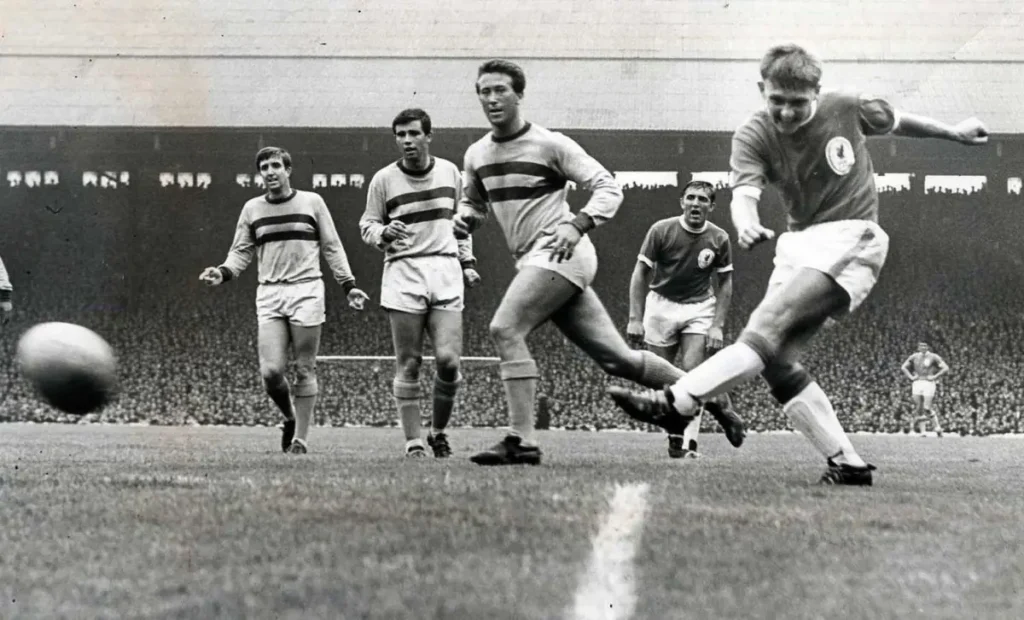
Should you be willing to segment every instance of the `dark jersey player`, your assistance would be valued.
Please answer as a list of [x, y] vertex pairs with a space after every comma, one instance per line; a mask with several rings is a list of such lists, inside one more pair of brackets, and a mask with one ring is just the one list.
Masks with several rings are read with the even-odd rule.
[[757, 208], [763, 190], [770, 185], [777, 187], [788, 216], [788, 230], [777, 241], [775, 264], [764, 299], [753, 312], [737, 342], [722, 350], [664, 391], [635, 392], [612, 386], [608, 389], [616, 403], [637, 419], [675, 426], [681, 417], [692, 416], [702, 401], [761, 375], [797, 430], [804, 434], [828, 461], [823, 484], [871, 485], [873, 468], [856, 453], [824, 391], [799, 362], [807, 344], [830, 318], [838, 318], [858, 308], [874, 285], [888, 252], [888, 235], [877, 225], [878, 199], [865, 137], [892, 133], [903, 136], [940, 138], [969, 145], [985, 144], [988, 133], [983, 123], [973, 117], [953, 126], [926, 117], [898, 112], [888, 101], [854, 92], [821, 92], [821, 63], [797, 45], [772, 47], [762, 60], [759, 86], [766, 105], [734, 133], [730, 163], [733, 189], [732, 218], [740, 247], [746, 250], [776, 235], [761, 224]]
[[[707, 219], [715, 206], [715, 188], [705, 181], [691, 181], [684, 186], [679, 200], [683, 215], [660, 220], [651, 226], [642, 244], [630, 283], [629, 295], [630, 307], [627, 334], [634, 343], [642, 339], [650, 351], [671, 362], [682, 352], [681, 369], [690, 371], [723, 345], [723, 331], [732, 297], [732, 278], [733, 268], [731, 244], [727, 233]], [[699, 410], [681, 434], [669, 434], [668, 454], [673, 458], [698, 458], [697, 441], [702, 416]], [[731, 443], [738, 447], [744, 439], [743, 425], [723, 423]], [[728, 412], [737, 421], [727, 394], [720, 396], [719, 408], [711, 408], [712, 413]]]

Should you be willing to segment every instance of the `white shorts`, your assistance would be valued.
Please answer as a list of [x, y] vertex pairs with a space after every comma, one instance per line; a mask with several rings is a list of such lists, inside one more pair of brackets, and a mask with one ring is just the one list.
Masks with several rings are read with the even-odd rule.
[[936, 382], [920, 379], [914, 381], [912, 385], [912, 396], [921, 396], [927, 398], [934, 397], [936, 390]]
[[453, 256], [430, 255], [432, 256], [416, 256], [388, 261], [384, 266], [382, 277], [381, 296], [381, 306], [386, 309], [415, 314], [425, 314], [433, 309], [458, 312], [464, 309], [464, 284], [462, 267], [458, 259]]
[[262, 284], [257, 287], [256, 304], [257, 317], [259, 324], [282, 319], [299, 326], [312, 327], [324, 324], [326, 317], [324, 283], [320, 278], [310, 281], [292, 284]]
[[776, 248], [775, 267], [769, 279], [769, 287], [786, 282], [801, 268], [811, 268], [831, 276], [849, 295], [850, 303], [845, 312], [835, 313], [839, 316], [854, 311], [865, 299], [875, 285], [887, 255], [890, 237], [876, 223], [864, 220], [846, 220], [813, 225], [801, 231], [787, 232], [779, 236]]
[[572, 257], [568, 260], [560, 263], [551, 259], [551, 250], [547, 245], [551, 240], [551, 236], [540, 237], [535, 241], [530, 250], [519, 259], [516, 264], [516, 269], [520, 271], [523, 267], [530, 266], [546, 269], [558, 273], [582, 290], [590, 286], [596, 275], [598, 264], [596, 250], [588, 236], [584, 235], [574, 249]]
[[681, 334], [706, 335], [712, 325], [715, 313], [716, 299], [713, 295], [705, 300], [692, 303], [680, 303], [671, 300], [651, 290], [647, 296], [643, 322], [645, 343], [659, 347], [669, 347], [679, 343]]

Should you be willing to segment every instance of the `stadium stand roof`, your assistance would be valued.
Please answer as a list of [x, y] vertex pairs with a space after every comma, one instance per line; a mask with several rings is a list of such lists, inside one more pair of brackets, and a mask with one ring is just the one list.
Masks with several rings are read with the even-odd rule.
[[435, 0], [428, 2], [389, 0], [309, 0], [295, 7], [268, 0], [166, 0], [158, 6], [121, 0], [101, 4], [41, 0], [9, 3], [3, 9], [4, 35], [0, 40], [0, 86], [5, 94], [0, 124], [386, 127], [394, 110], [411, 105], [426, 107], [441, 126], [483, 126], [470, 82], [480, 59], [499, 56], [521, 59], [528, 75], [527, 111], [534, 121], [561, 128], [731, 131], [760, 103], [756, 88], [758, 59], [771, 44], [792, 40], [806, 45], [826, 62], [825, 83], [866, 88], [904, 108], [954, 121], [973, 114], [985, 119], [995, 132], [1024, 133], [1024, 118], [1017, 109], [1024, 96], [1021, 75], [1024, 64], [1024, 3], [1006, 0], [944, 1], [670, 0]]
[[1020, 37], [1024, 4], [1016, 0], [685, 0], [433, 0], [424, 3], [411, 0], [306, 0], [295, 5], [267, 0], [170, 0], [149, 4], [124, 0], [100, 3], [60, 0], [4, 3], [4, 36], [0, 44], [1, 54], [98, 54], [391, 57], [467, 57], [725, 59], [757, 59], [768, 46], [787, 39], [801, 40], [829, 60], [900, 61], [1024, 61], [1024, 37]]

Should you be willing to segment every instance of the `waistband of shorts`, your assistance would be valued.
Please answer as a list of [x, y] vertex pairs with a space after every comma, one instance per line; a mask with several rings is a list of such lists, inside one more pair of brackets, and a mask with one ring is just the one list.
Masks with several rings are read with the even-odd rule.
[[452, 258], [458, 260], [458, 254], [444, 252], [440, 253], [420, 254], [403, 254], [395, 256], [385, 256], [385, 263], [389, 263], [405, 259], [427, 258], [434, 257], [439, 257]]
[[322, 277], [314, 277], [312, 278], [307, 278], [291, 281], [259, 282], [259, 287], [268, 286], [272, 287], [296, 285], [319, 281], [322, 281]]
[[654, 290], [649, 290], [647, 295], [653, 295], [659, 298], [676, 304], [685, 305], [691, 305], [704, 304], [710, 301], [717, 301], [716, 295], [713, 292], [705, 298], [697, 300], [678, 301], [668, 297]]

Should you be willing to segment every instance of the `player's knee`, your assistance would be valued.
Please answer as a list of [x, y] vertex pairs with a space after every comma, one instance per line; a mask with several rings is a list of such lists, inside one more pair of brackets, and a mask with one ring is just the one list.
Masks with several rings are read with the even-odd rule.
[[766, 367], [771, 366], [778, 356], [781, 349], [781, 337], [778, 333], [771, 330], [766, 330], [755, 327], [748, 326], [741, 333], [737, 340], [738, 343], [743, 343], [751, 349], [759, 356]]
[[531, 359], [500, 362], [499, 367], [499, 372], [502, 380], [529, 379], [534, 379], [539, 378], [539, 370], [535, 361]]
[[421, 389], [418, 381], [409, 381], [396, 378], [393, 382], [393, 393], [395, 397], [400, 400], [418, 400], [421, 396]]
[[418, 381], [423, 359], [421, 355], [400, 355], [396, 360], [396, 378], [405, 381]]
[[435, 365], [437, 375], [447, 381], [454, 381], [459, 374], [460, 362], [460, 357], [455, 351], [439, 349], [435, 351]]
[[285, 382], [286, 380], [285, 368], [274, 364], [261, 363], [260, 368], [260, 375], [265, 385], [269, 388], [277, 386]]
[[306, 374], [299, 374], [293, 388], [293, 392], [296, 397], [310, 397], [318, 395], [318, 382], [315, 372], [311, 372]]
[[505, 346], [513, 345], [525, 339], [525, 336], [517, 326], [503, 321], [495, 320], [489, 324], [489, 333], [496, 346], [500, 349]]
[[768, 365], [762, 372], [762, 376], [770, 388], [772, 396], [781, 404], [785, 405], [813, 382], [813, 377], [798, 363], [781, 363], [777, 362]]

